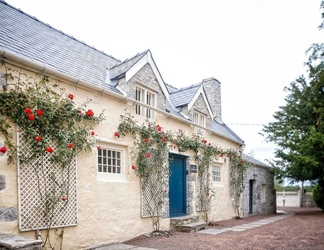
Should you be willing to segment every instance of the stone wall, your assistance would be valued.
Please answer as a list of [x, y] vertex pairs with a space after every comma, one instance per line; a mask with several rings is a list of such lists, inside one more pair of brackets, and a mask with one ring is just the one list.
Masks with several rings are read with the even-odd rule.
[[125, 79], [123, 79], [119, 80], [118, 87], [122, 92], [127, 94], [128, 97], [135, 99], [135, 91], [136, 85], [139, 85], [147, 88], [157, 93], [157, 108], [158, 108], [164, 111], [166, 110], [166, 97], [164, 96], [159, 84], [150, 65], [146, 64], [143, 68], [138, 71], [128, 82], [125, 82]]
[[206, 95], [212, 109], [213, 115], [217, 122], [222, 123], [221, 101], [221, 83], [217, 80], [214, 78], [210, 78], [202, 81], [202, 84], [204, 88]]
[[[276, 204], [275, 199], [276, 197], [274, 187], [274, 176], [270, 172], [270, 168], [257, 166], [252, 167], [248, 168], [245, 180], [243, 185], [242, 200], [242, 206], [241, 210], [244, 217], [248, 216], [252, 214], [271, 214], [275, 212], [275, 208]], [[262, 185], [265, 185], [265, 198], [266, 199], [262, 200]], [[253, 193], [252, 197], [250, 197], [250, 182], [253, 186]], [[252, 198], [252, 213], [250, 213], [250, 198]]]
[[41, 244], [42, 246], [41, 240], [36, 240], [28, 238], [25, 238], [18, 236], [10, 234], [0, 234], [0, 250], [10, 250], [14, 249], [21, 250], [41, 250], [42, 248]]
[[[0, 203], [0, 222], [7, 222], [17, 220], [17, 211], [15, 208], [11, 207], [3, 207]], [[0, 175], [0, 191], [5, 189], [6, 188], [6, 184], [5, 177], [4, 175]]]
[[206, 121], [206, 126], [207, 128], [211, 128], [211, 123], [212, 121], [210, 116], [208, 110], [206, 103], [203, 98], [200, 94], [193, 106], [188, 112], [188, 114], [192, 121], [194, 120], [194, 111], [197, 111], [203, 113], [205, 115], [206, 115], [207, 120]]
[[304, 192], [303, 197], [300, 193], [301, 207], [317, 207], [317, 206], [314, 201], [313, 198], [313, 197], [312, 193], [305, 193]]

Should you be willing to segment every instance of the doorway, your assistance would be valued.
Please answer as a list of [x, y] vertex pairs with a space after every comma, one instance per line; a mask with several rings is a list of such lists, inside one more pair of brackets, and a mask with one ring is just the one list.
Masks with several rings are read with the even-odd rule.
[[186, 185], [186, 157], [184, 156], [173, 154], [169, 154], [170, 169], [171, 173], [169, 179], [169, 199], [170, 213], [170, 217], [174, 217], [183, 216], [187, 214], [186, 207]]

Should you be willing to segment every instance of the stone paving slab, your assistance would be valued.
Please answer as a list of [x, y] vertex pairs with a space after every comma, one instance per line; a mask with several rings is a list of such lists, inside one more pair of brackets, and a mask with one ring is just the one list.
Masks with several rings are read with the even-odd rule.
[[141, 247], [137, 247], [132, 245], [124, 244], [113, 244], [111, 245], [98, 247], [94, 248], [90, 248], [90, 249], [97, 250], [130, 250], [157, 250], [159, 249], [151, 248]]
[[198, 233], [215, 234], [215, 235], [218, 234], [228, 231], [239, 231], [237, 232], [243, 231], [254, 228], [269, 224], [279, 220], [287, 218], [294, 215], [293, 213], [289, 214], [286, 214], [275, 217], [273, 217], [257, 221], [252, 222], [250, 223], [244, 224], [230, 228], [216, 229], [210, 228], [212, 229], [207, 229], [199, 231]]
[[228, 230], [218, 229], [207, 229], [205, 230], [199, 231], [196, 233], [200, 233], [207, 234], [216, 235], [227, 231]]

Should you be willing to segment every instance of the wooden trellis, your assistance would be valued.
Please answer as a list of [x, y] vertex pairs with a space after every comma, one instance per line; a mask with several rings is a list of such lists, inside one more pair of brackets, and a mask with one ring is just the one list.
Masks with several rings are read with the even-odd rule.
[[[50, 228], [71, 226], [76, 225], [78, 217], [77, 212], [77, 187], [76, 156], [72, 160], [70, 164], [63, 167], [50, 161], [50, 154], [45, 154], [27, 162], [18, 162], [18, 187], [19, 209], [19, 231], [25, 231], [43, 229], [47, 228], [50, 224]], [[23, 131], [17, 133], [18, 149], [18, 158], [32, 154], [30, 145], [35, 142], [24, 140]], [[46, 216], [46, 206], [54, 196], [56, 204], [52, 216]], [[51, 145], [55, 152], [56, 145]], [[49, 137], [45, 139], [49, 142]]]

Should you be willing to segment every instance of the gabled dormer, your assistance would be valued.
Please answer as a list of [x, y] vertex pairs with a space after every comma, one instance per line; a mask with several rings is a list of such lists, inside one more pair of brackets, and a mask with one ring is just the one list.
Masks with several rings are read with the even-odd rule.
[[180, 108], [180, 113], [185, 117], [196, 124], [207, 128], [211, 128], [212, 118], [213, 120], [213, 114], [211, 109], [205, 92], [203, 87], [201, 83], [188, 87], [172, 91], [170, 94], [170, 99], [176, 108]]
[[[108, 83], [112, 84], [127, 97], [134, 99], [135, 113], [137, 114], [154, 120], [156, 115], [155, 108], [166, 111], [168, 106], [170, 106], [169, 93], [160, 73], [154, 61], [150, 49], [135, 56], [117, 64], [110, 68], [107, 72]], [[151, 109], [146, 106], [151, 106]]]

